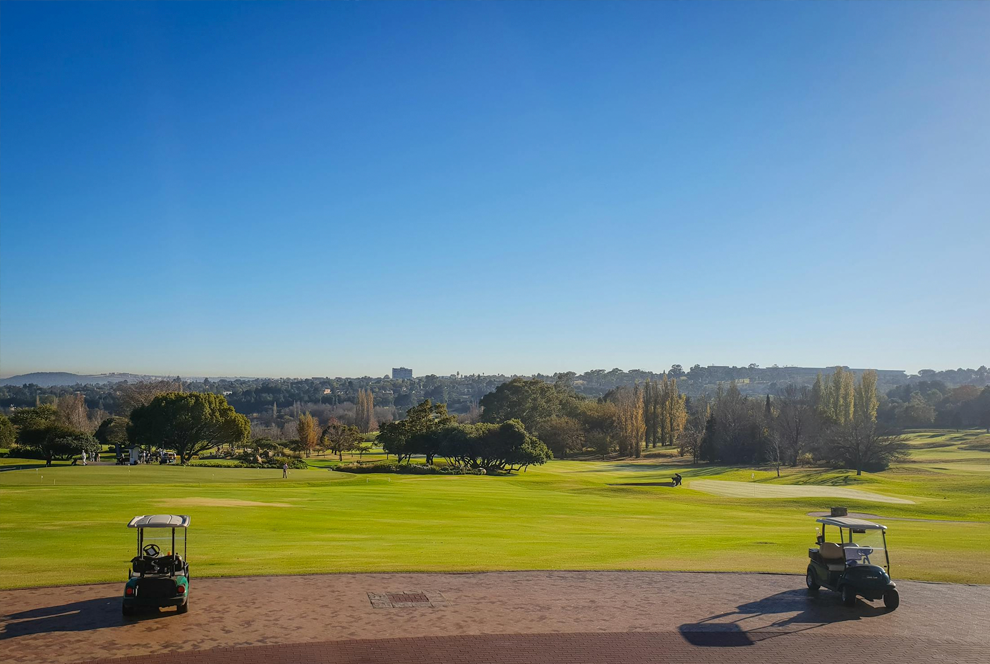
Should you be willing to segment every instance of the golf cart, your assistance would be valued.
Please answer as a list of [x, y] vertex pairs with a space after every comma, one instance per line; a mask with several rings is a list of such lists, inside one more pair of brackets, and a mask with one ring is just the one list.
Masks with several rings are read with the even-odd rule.
[[[191, 519], [187, 515], [149, 515], [133, 517], [126, 527], [137, 529], [137, 555], [131, 561], [131, 567], [123, 595], [122, 612], [125, 617], [134, 615], [138, 608], [175, 606], [180, 614], [188, 611], [189, 581], [189, 566], [185, 559], [186, 551], [186, 534]], [[182, 531], [183, 554], [179, 557], [176, 547], [176, 528]], [[167, 554], [163, 555], [161, 547], [156, 541], [171, 545]], [[145, 530], [150, 531], [146, 537]]]
[[[817, 540], [818, 546], [809, 550], [810, 563], [807, 568], [806, 583], [810, 592], [816, 592], [821, 586], [840, 592], [843, 603], [847, 606], [854, 606], [857, 595], [871, 601], [882, 598], [887, 609], [893, 612], [899, 604], [899, 597], [896, 585], [890, 578], [885, 535], [886, 526], [847, 516], [831, 516], [816, 519], [822, 525]], [[825, 540], [828, 525], [838, 530], [838, 542]]]

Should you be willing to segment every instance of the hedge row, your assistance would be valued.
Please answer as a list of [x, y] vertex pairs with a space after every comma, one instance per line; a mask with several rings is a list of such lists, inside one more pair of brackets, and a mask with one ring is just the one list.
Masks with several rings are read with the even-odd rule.
[[391, 462], [380, 462], [372, 464], [362, 464], [354, 463], [337, 465], [332, 469], [336, 471], [359, 474], [364, 473], [384, 473], [426, 475], [481, 475], [486, 473], [482, 470], [473, 470], [465, 469], [455, 466], [439, 466], [419, 464], [402, 464]]

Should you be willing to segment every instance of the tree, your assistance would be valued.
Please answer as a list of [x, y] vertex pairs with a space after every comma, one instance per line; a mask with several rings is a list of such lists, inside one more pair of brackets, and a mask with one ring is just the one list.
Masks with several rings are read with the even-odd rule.
[[587, 443], [604, 459], [613, 452], [616, 446], [615, 441], [618, 431], [619, 414], [615, 404], [607, 402], [597, 402], [589, 401], [582, 403], [578, 418], [584, 428]]
[[34, 425], [21, 427], [18, 432], [18, 443], [22, 446], [40, 453], [46, 460], [59, 459], [68, 459], [85, 451], [90, 453], [99, 451], [100, 447], [98, 442], [88, 434], [63, 424], [52, 422], [45, 423], [36, 421]]
[[[439, 403], [435, 404], [428, 399], [418, 405], [406, 411], [406, 419], [380, 425], [378, 440], [387, 454], [396, 454], [400, 463], [404, 459], [408, 461], [413, 453], [423, 453], [410, 446], [410, 441], [414, 436], [455, 424], [457, 418], [447, 412], [446, 404]], [[433, 454], [427, 454], [428, 462], [432, 462]], [[416, 441], [421, 445], [425, 440]]]
[[647, 444], [653, 447], [659, 446], [670, 446], [679, 441], [679, 436], [684, 427], [687, 417], [685, 397], [679, 393], [676, 379], [669, 379], [665, 373], [659, 382], [654, 383], [648, 380], [644, 387], [643, 409]]
[[510, 420], [499, 424], [481, 423], [475, 425], [447, 426], [435, 432], [442, 455], [451, 461], [477, 469], [483, 469], [488, 472], [521, 470], [533, 464], [540, 465], [551, 459], [552, 455], [543, 442], [526, 432], [524, 425], [519, 420]]
[[848, 422], [853, 418], [855, 402], [854, 393], [854, 377], [852, 373], [845, 371], [843, 367], [837, 365], [830, 379], [826, 384], [826, 418], [836, 424], [842, 425]]
[[357, 395], [355, 406], [355, 424], [361, 432], [366, 433], [374, 430], [377, 426], [374, 414], [374, 398], [371, 390], [359, 389]]
[[820, 415], [824, 414], [825, 408], [824, 404], [825, 400], [825, 392], [824, 383], [821, 372], [819, 372], [811, 389], [809, 397], [811, 407]]
[[98, 453], [101, 449], [99, 442], [90, 434], [72, 429], [63, 425], [55, 425], [58, 427], [67, 429], [61, 435], [51, 432], [48, 443], [51, 447], [51, 451], [53, 456], [67, 459], [85, 452], [89, 454]]
[[898, 420], [899, 425], [906, 428], [917, 428], [928, 427], [933, 423], [935, 416], [935, 409], [920, 393], [913, 393], [910, 400], [901, 411]]
[[128, 422], [127, 418], [115, 416], [104, 419], [100, 424], [95, 433], [95, 437], [100, 443], [109, 447], [117, 447], [126, 445], [128, 441], [127, 432], [127, 428]]
[[117, 411], [119, 415], [128, 416], [135, 408], [150, 404], [153, 399], [159, 395], [168, 393], [181, 391], [181, 382], [177, 379], [165, 379], [156, 381], [143, 381], [135, 383], [121, 382], [114, 387], [119, 406]]
[[73, 394], [62, 396], [58, 398], [55, 405], [58, 412], [58, 420], [63, 424], [79, 431], [92, 431], [88, 410], [83, 394], [77, 392]]
[[685, 426], [686, 417], [685, 398], [679, 394], [676, 379], [668, 380], [665, 375], [660, 385], [661, 420], [660, 435], [661, 446], [672, 446]]
[[565, 414], [565, 402], [573, 402], [577, 396], [539, 379], [526, 380], [521, 378], [516, 378], [498, 386], [495, 391], [487, 394], [479, 401], [482, 408], [482, 422], [497, 423], [513, 419], [519, 419], [528, 430], [535, 431], [543, 420]]
[[796, 467], [800, 455], [810, 444], [815, 422], [811, 395], [807, 387], [801, 388], [789, 383], [776, 397], [777, 408], [773, 423], [773, 443], [778, 447], [777, 454], [783, 456], [783, 462]]
[[320, 438], [324, 445], [334, 453], [338, 455], [339, 460], [342, 461], [342, 455], [344, 451], [350, 451], [357, 448], [361, 439], [361, 433], [357, 426], [345, 425], [335, 418], [331, 418], [329, 422], [322, 432]]
[[643, 387], [643, 411], [645, 443], [647, 447], [651, 447], [655, 448], [660, 441], [660, 424], [662, 409], [659, 387], [652, 380], [647, 380]]
[[710, 414], [710, 408], [707, 399], [698, 399], [691, 413], [687, 418], [685, 426], [678, 438], [679, 444], [679, 454], [683, 456], [688, 454], [692, 456], [693, 463], [697, 464], [700, 460], [701, 448], [707, 424]]
[[222, 395], [211, 393], [181, 392], [168, 392], [155, 397], [147, 405], [136, 407], [131, 414], [131, 422], [127, 429], [129, 440], [151, 447], [174, 450], [179, 454], [181, 463], [185, 463], [193, 456], [213, 447], [244, 442], [250, 436], [250, 425], [248, 419], [234, 410]]
[[14, 412], [11, 417], [11, 422], [18, 430], [19, 434], [28, 429], [36, 429], [51, 424], [55, 424], [58, 419], [58, 412], [53, 405], [41, 405], [34, 408], [24, 409], [20, 409]]
[[878, 374], [873, 370], [867, 370], [862, 375], [858, 384], [855, 389], [855, 398], [854, 417], [858, 423], [868, 424], [876, 422], [879, 403], [879, 397], [877, 391]]
[[40, 405], [34, 408], [20, 409], [14, 412], [11, 418], [11, 423], [16, 429], [16, 442], [22, 447], [33, 450], [40, 454], [50, 463], [53, 458], [62, 456], [59, 451], [61, 448], [53, 444], [56, 439], [71, 436], [80, 432], [58, 422], [59, 413], [53, 405]]
[[398, 420], [381, 424], [379, 428], [379, 434], [377, 440], [381, 446], [386, 455], [393, 454], [397, 455], [397, 460], [400, 464], [404, 457], [408, 454], [406, 443], [408, 438], [406, 425], [404, 420]]
[[16, 429], [6, 415], [0, 414], [0, 448], [9, 450], [14, 444], [16, 440]]
[[632, 388], [626, 387], [620, 387], [612, 390], [604, 396], [603, 400], [615, 405], [616, 411], [616, 439], [619, 455], [639, 457], [645, 430], [641, 392], [637, 386]]
[[979, 403], [977, 407], [978, 415], [978, 421], [980, 426], [985, 428], [988, 434], [990, 431], [990, 386], [986, 386], [983, 390], [978, 398]]
[[773, 414], [770, 401], [768, 395], [766, 403], [767, 414], [764, 432], [765, 439], [764, 452], [767, 462], [771, 464], [776, 470], [776, 476], [780, 478], [780, 468], [782, 464], [784, 456], [783, 447], [779, 433], [774, 424]]
[[891, 462], [904, 456], [907, 446], [897, 434], [883, 431], [874, 423], [852, 421], [844, 425], [835, 427], [829, 431], [824, 448], [827, 461], [837, 466], [855, 469], [860, 476], [863, 470], [875, 471], [886, 469]]
[[764, 408], [760, 401], [745, 399], [733, 381], [726, 390], [721, 384], [717, 388], [710, 415], [706, 424], [699, 454], [700, 459], [710, 462], [719, 462], [731, 464], [746, 463], [758, 463], [765, 458], [764, 447], [766, 443], [766, 424]]
[[566, 458], [568, 454], [582, 451], [585, 445], [585, 433], [581, 424], [577, 419], [564, 416], [549, 419], [542, 422], [536, 434], [547, 446], [555, 457]]
[[308, 458], [312, 452], [317, 448], [318, 438], [316, 431], [318, 425], [312, 415], [307, 411], [299, 416], [297, 423], [297, 433], [299, 450], [305, 453]]

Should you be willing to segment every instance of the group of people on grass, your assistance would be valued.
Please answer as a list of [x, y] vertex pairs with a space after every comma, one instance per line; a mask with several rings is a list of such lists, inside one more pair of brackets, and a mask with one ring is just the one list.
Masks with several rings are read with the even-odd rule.
[[[81, 456], [81, 465], [86, 466], [91, 458], [94, 463], [100, 463], [100, 453], [98, 452], [89, 453], [83, 449]], [[46, 457], [46, 466], [51, 466], [51, 456]], [[70, 465], [77, 465], [80, 459], [73, 458]]]

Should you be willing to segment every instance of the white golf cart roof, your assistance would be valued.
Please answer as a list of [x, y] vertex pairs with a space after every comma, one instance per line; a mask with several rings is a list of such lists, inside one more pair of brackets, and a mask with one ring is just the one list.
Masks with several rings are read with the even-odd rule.
[[822, 524], [835, 526], [841, 528], [846, 528], [860, 530], [886, 530], [886, 526], [866, 521], [861, 519], [849, 517], [823, 517], [815, 520]]
[[143, 515], [135, 516], [127, 525], [128, 528], [188, 528], [190, 523], [190, 517], [187, 515]]

